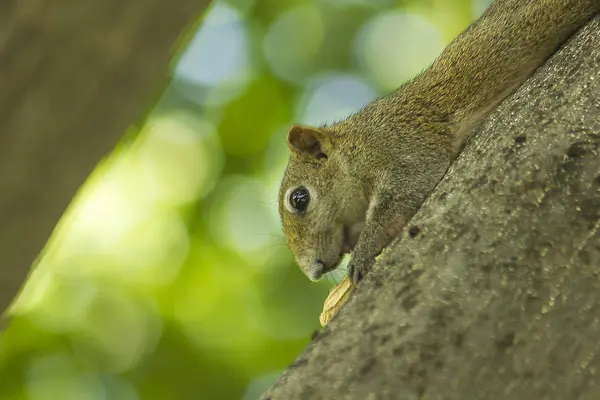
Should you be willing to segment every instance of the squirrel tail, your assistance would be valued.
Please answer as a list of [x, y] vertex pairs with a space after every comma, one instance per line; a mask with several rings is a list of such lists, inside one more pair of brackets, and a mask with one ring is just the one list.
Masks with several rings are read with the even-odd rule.
[[600, 11], [600, 0], [495, 0], [479, 19], [453, 40], [431, 66], [418, 80], [425, 86], [423, 92], [433, 97], [426, 100], [434, 102], [443, 114], [453, 116], [459, 127], [456, 138], [460, 147], [475, 125], [518, 87], [570, 37], [588, 21]]

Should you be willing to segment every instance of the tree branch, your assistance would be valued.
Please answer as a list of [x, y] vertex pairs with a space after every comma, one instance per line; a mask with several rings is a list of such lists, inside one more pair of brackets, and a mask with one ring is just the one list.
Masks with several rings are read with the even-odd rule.
[[561, 50], [487, 120], [411, 223], [413, 236], [404, 233], [384, 255], [347, 304], [263, 398], [272, 400], [313, 399], [567, 399], [600, 398], [600, 232], [600, 17], [593, 21]]
[[177, 49], [176, 43], [182, 32], [198, 19], [199, 13], [208, 6], [210, 0], [89, 0], [21, 1], [3, 0], [0, 6], [0, 211], [0, 314], [8, 306], [27, 277], [30, 267], [78, 189], [102, 157], [108, 154], [129, 126], [144, 115], [166, 83], [169, 65]]

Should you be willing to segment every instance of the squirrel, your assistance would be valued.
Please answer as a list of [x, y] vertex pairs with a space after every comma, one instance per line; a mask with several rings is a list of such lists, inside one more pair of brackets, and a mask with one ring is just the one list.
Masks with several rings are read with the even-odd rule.
[[511, 94], [571, 36], [600, 10], [600, 0], [494, 0], [481, 16], [456, 37], [426, 69], [392, 93], [373, 101], [346, 119], [328, 126], [314, 127], [295, 125], [287, 132], [287, 143], [290, 153], [278, 195], [278, 209], [286, 241], [301, 269], [310, 280], [315, 281], [336, 268], [345, 254], [352, 253], [347, 272], [355, 287], [372, 268], [378, 255], [402, 230], [443, 177], [476, 127], [502, 101]]

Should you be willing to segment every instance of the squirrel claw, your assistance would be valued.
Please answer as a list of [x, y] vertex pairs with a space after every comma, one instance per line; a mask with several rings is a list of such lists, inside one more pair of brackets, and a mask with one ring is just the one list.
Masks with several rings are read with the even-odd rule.
[[350, 262], [348, 266], [348, 274], [351, 279], [352, 286], [356, 287], [363, 279], [367, 275], [370, 270], [372, 266], [373, 262], [365, 261], [362, 260], [360, 261], [353, 258]]

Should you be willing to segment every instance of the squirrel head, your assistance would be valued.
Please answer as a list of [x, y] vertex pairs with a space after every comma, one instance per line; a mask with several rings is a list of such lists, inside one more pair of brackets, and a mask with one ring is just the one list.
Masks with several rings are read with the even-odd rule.
[[279, 193], [279, 212], [286, 241], [302, 271], [313, 281], [319, 280], [324, 274], [336, 268], [341, 262], [343, 255], [352, 251], [364, 226], [364, 221], [368, 203], [362, 187], [358, 186], [356, 179], [351, 179], [345, 163], [336, 147], [335, 132], [330, 128], [314, 128], [295, 125], [288, 131], [287, 142], [291, 154], [282, 181]]

